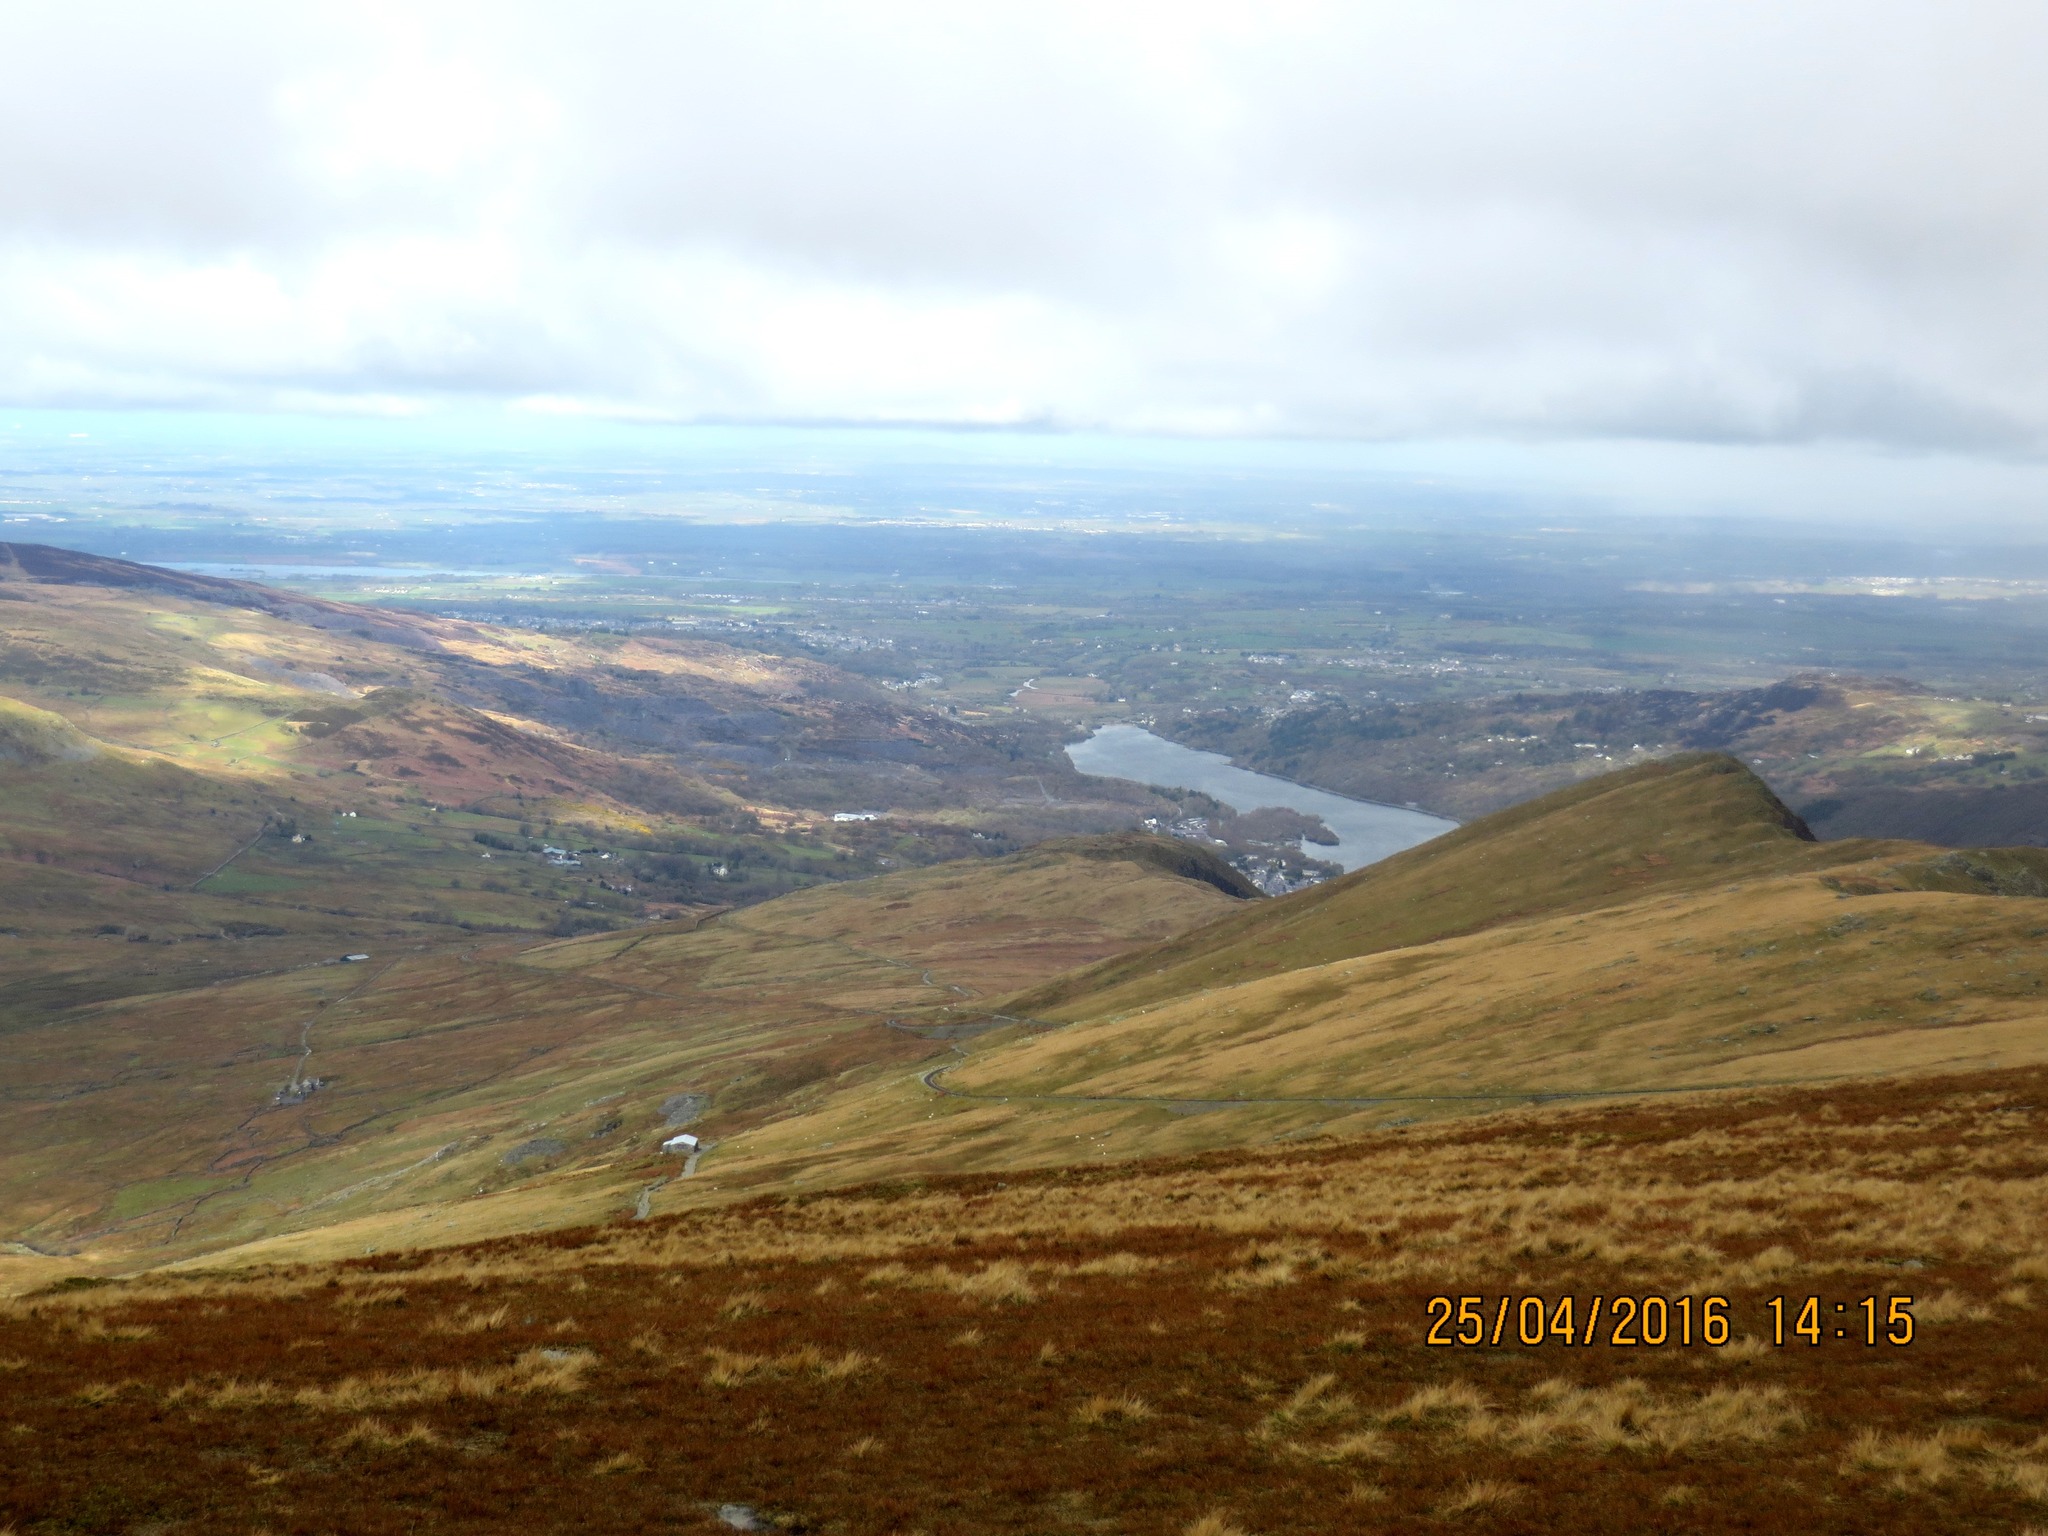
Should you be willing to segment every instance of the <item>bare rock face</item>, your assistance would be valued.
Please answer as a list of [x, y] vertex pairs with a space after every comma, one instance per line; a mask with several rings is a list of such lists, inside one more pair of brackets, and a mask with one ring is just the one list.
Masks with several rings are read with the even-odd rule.
[[664, 1125], [671, 1129], [680, 1129], [699, 1119], [708, 1108], [710, 1103], [709, 1095], [692, 1092], [683, 1092], [671, 1096], [662, 1103], [661, 1110]]
[[501, 1161], [507, 1166], [517, 1166], [528, 1161], [548, 1159], [562, 1155], [567, 1149], [567, 1143], [555, 1138], [543, 1137], [529, 1140], [510, 1149], [501, 1156]]

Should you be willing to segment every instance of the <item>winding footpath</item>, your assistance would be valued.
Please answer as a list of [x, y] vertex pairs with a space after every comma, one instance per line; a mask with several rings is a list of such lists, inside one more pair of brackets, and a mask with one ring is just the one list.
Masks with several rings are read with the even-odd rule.
[[1848, 1074], [1776, 1080], [1653, 1087], [1629, 1087], [1595, 1090], [1524, 1089], [1474, 1093], [1401, 1094], [1352, 1097], [1322, 1096], [1187, 1098], [1136, 1095], [985, 1093], [945, 1086], [938, 1078], [964, 1064], [952, 1060], [919, 1073], [919, 1081], [930, 1090], [944, 1097], [1002, 1103], [1117, 1104], [1202, 1110], [1279, 1105], [1318, 1106], [1332, 1108], [1367, 1108], [1384, 1105], [1454, 1102], [1539, 1103], [1553, 1101], [1770, 1089], [1843, 1080]]

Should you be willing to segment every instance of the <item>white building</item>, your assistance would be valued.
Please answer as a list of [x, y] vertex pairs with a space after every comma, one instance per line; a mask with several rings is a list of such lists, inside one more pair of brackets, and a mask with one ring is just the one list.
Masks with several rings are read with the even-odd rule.
[[700, 1144], [699, 1138], [693, 1134], [683, 1133], [668, 1139], [661, 1144], [661, 1152], [685, 1155], [698, 1150]]

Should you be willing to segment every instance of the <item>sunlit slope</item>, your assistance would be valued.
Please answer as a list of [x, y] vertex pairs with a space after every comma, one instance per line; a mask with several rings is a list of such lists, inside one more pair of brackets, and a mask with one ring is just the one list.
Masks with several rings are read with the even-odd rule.
[[[1079, 779], [1063, 764], [1024, 763], [1011, 743], [814, 658], [737, 648], [677, 633], [522, 629], [398, 609], [344, 603], [36, 545], [0, 543], [0, 692], [62, 715], [90, 735], [244, 775], [345, 774], [357, 794], [586, 819], [623, 811], [715, 820], [748, 810], [785, 823], [850, 803], [908, 811], [972, 805], [991, 815], [1020, 793], [1051, 801], [1039, 777]], [[1089, 829], [1121, 820], [1114, 810], [1054, 822]]]
[[1131, 954], [1008, 1000], [1007, 1011], [1055, 1020], [1097, 1016], [1256, 977], [1480, 931], [1529, 916], [1580, 912], [1627, 903], [1653, 891], [1690, 889], [1744, 875], [1850, 861], [1865, 855], [1869, 845], [1817, 845], [1763, 782], [1724, 754], [1688, 754], [1623, 770], [1474, 821], [1452, 833], [1344, 877], [1252, 909], [1148, 951]]
[[445, 943], [462, 929], [546, 931], [563, 910], [554, 884], [514, 864], [509, 879], [493, 879], [474, 839], [480, 831], [504, 844], [518, 834], [519, 822], [449, 807], [390, 806], [308, 774], [264, 775], [190, 767], [162, 755], [90, 737], [48, 712], [0, 698], [0, 1030], [53, 1023], [49, 1011], [127, 994], [158, 992], [395, 944]]
[[1389, 1098], [1677, 1088], [1957, 1064], [2048, 1052], [2041, 977], [2048, 968], [2048, 862], [2034, 849], [1944, 854], [1906, 844], [1808, 843], [1761, 783], [1727, 757], [1703, 757], [1631, 770], [1492, 817], [1341, 885], [1272, 903], [1046, 988], [1080, 1024], [984, 1056], [946, 1079], [956, 1089], [1002, 1094], [1207, 1098]]
[[0, 821], [0, 857], [164, 885], [190, 885], [258, 831], [287, 800], [245, 780], [222, 781], [157, 758], [96, 741], [59, 714], [0, 695], [0, 785], [7, 799]]
[[[387, 1211], [411, 1235], [505, 1231], [577, 1217], [591, 1189], [612, 1205], [638, 1185], [682, 1095], [691, 1095], [700, 1134], [722, 1140], [945, 1050], [919, 1029], [960, 1019], [948, 1006], [1013, 988], [1207, 919], [1236, 903], [1213, 884], [1172, 873], [1183, 851], [1139, 838], [906, 873], [764, 903], [681, 933], [661, 926], [520, 950], [498, 942], [457, 949], [376, 948], [362, 964], [317, 966], [228, 985], [74, 1009], [48, 1026], [0, 1035], [0, 1241], [163, 1258]], [[324, 1083], [294, 1103], [278, 1090], [317, 1077]]]
[[[36, 576], [18, 561], [31, 546], [0, 546], [0, 612], [0, 692], [60, 723], [74, 734], [73, 753], [99, 742], [263, 789], [319, 781], [327, 798], [408, 799], [508, 808], [519, 803], [616, 810], [607, 791], [620, 765], [528, 723], [495, 717], [446, 695], [448, 667], [461, 661], [540, 671], [566, 662], [547, 641], [462, 623], [325, 603], [245, 585], [67, 554], [60, 576]], [[0, 719], [0, 765], [20, 723]], [[698, 784], [696, 799], [713, 806], [717, 799]]]
[[1848, 898], [1809, 873], [1766, 877], [1698, 893], [1656, 896], [1578, 916], [1534, 918], [1422, 946], [1313, 966], [1079, 1024], [978, 1059], [946, 1078], [947, 1086], [983, 1093], [1229, 1098], [1447, 1098], [1440, 1111], [1464, 1096], [1653, 1089], [1800, 1081], [1838, 1075], [2048, 1059], [2048, 905], [2036, 898], [1902, 891]]
[[[41, 1011], [294, 966], [349, 951], [454, 940], [463, 933], [571, 931], [630, 918], [649, 894], [644, 881], [624, 895], [511, 850], [537, 847], [528, 832], [568, 839], [550, 820], [655, 846], [710, 850], [703, 867], [750, 838], [737, 799], [659, 761], [595, 750], [546, 725], [463, 703], [462, 678], [492, 668], [516, 682], [599, 665], [572, 641], [407, 614], [390, 614], [37, 546], [0, 544], [0, 1028], [41, 1021]], [[663, 658], [622, 653], [638, 677], [669, 667], [698, 696], [755, 705], [799, 690], [795, 678], [703, 648], [677, 647]], [[814, 878], [834, 854], [812, 847], [751, 878], [741, 897]]]

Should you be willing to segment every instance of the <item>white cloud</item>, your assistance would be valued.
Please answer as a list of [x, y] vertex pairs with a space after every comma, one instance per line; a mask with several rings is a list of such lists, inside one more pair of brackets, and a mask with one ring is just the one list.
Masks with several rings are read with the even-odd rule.
[[2035, 83], [2048, 14], [2030, 5], [1809, 1], [1683, 6], [1596, 0], [1388, 4], [1204, 6], [699, 4], [12, 7], [0, 103], [0, 398], [11, 402], [391, 409], [470, 397], [635, 416], [1059, 423], [1119, 430], [1849, 441], [2032, 453], [2048, 441], [2048, 115]]

